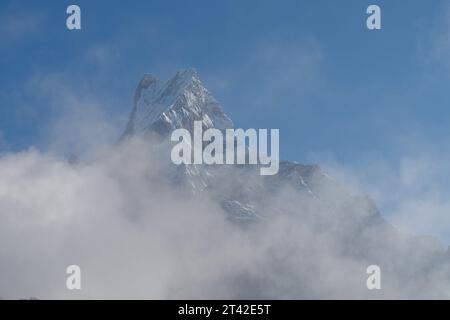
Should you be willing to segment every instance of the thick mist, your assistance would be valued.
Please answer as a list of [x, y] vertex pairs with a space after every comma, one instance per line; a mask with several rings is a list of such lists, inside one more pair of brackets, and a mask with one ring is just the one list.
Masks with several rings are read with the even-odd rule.
[[[448, 298], [448, 264], [441, 244], [402, 235], [387, 225], [367, 202], [361, 201], [360, 205], [346, 204], [341, 194], [334, 194], [326, 187], [320, 192], [334, 203], [331, 207], [313, 198], [303, 196], [289, 186], [283, 187], [265, 203], [260, 220], [245, 224], [229, 218], [216, 201], [212, 192], [191, 193], [189, 189], [171, 184], [169, 177], [173, 168], [166, 148], [136, 138], [114, 146], [95, 150], [77, 161], [68, 161], [55, 155], [32, 149], [17, 153], [3, 154], [0, 160], [0, 296], [4, 298], [26, 298], [31, 297], [57, 299], [104, 298], [194, 299], [201, 298], [413, 298]], [[73, 264], [80, 265], [82, 272], [82, 291], [66, 290], [66, 267]], [[366, 287], [366, 267], [375, 263], [382, 268], [382, 290], [369, 291]], [[223, 176], [223, 188], [238, 178], [239, 172]], [[245, 180], [259, 179], [250, 170]]]

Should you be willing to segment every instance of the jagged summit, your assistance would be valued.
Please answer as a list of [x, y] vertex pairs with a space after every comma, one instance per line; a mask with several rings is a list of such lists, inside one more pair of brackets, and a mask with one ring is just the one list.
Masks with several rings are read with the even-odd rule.
[[124, 136], [137, 135], [144, 135], [148, 133], [157, 133], [162, 136], [166, 136], [176, 128], [185, 128], [191, 131], [194, 121], [202, 121], [205, 128], [209, 128], [214, 127], [219, 129], [232, 128], [234, 124], [229, 117], [224, 113], [222, 108], [209, 92], [202, 84], [195, 69], [180, 70], [166, 82], [160, 80], [149, 74], [145, 74], [139, 83], [135, 93], [134, 104], [133, 110]]

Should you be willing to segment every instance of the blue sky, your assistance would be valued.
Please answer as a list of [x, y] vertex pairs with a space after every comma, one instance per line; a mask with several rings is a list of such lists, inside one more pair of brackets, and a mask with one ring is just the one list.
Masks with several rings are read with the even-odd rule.
[[[219, 101], [239, 128], [280, 128], [280, 151], [283, 158], [305, 162], [321, 162], [341, 165], [356, 172], [365, 172], [367, 166], [379, 161], [391, 168], [400, 170], [405, 159], [429, 157], [433, 167], [435, 158], [445, 159], [450, 147], [447, 142], [450, 133], [449, 82], [450, 60], [450, 7], [443, 1], [369, 1], [357, 0], [335, 1], [316, 0], [300, 1], [91, 1], [2, 1], [0, 7], [0, 146], [3, 150], [18, 151], [34, 145], [45, 151], [57, 135], [78, 136], [76, 121], [85, 121], [84, 113], [114, 124], [114, 129], [106, 135], [112, 141], [122, 133], [132, 105], [133, 93], [137, 83], [144, 73], [151, 73], [165, 79], [181, 68], [195, 67], [205, 85]], [[79, 4], [82, 12], [82, 31], [68, 31], [65, 26], [66, 7], [71, 3]], [[378, 4], [382, 11], [382, 31], [369, 31], [366, 27], [366, 9], [369, 4]], [[441, 193], [448, 194], [447, 175], [450, 171], [440, 171], [433, 183]], [[57, 125], [70, 112], [71, 126]]]
[[0, 127], [9, 147], [16, 149], [42, 143], [43, 129], [54, 115], [46, 100], [51, 92], [40, 95], [33, 91], [32, 78], [59, 74], [71, 79], [67, 84], [77, 95], [93, 94], [100, 102], [105, 95], [116, 101], [115, 105], [104, 106], [108, 111], [126, 114], [130, 111], [134, 86], [145, 71], [166, 78], [180, 68], [195, 67], [206, 84], [239, 127], [276, 127], [281, 129], [284, 145], [282, 152], [285, 158], [305, 159], [311, 153], [331, 152], [340, 160], [349, 161], [368, 152], [396, 153], [397, 147], [390, 138], [412, 134], [424, 139], [440, 139], [450, 131], [447, 103], [447, 72], [440, 71], [440, 61], [432, 61], [421, 46], [432, 46], [440, 28], [446, 8], [442, 2], [411, 1], [407, 6], [403, 1], [377, 1], [382, 9], [382, 31], [370, 31], [365, 27], [366, 9], [370, 1], [282, 1], [141, 1], [131, 6], [125, 1], [77, 1], [82, 10], [82, 31], [68, 31], [65, 27], [65, 9], [70, 2], [31, 2], [1, 1], [1, 25]]

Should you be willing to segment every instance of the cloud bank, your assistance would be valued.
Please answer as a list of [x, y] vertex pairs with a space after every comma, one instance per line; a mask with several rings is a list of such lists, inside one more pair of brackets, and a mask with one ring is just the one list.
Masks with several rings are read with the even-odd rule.
[[[173, 185], [167, 177], [171, 170], [168, 149], [136, 138], [125, 143], [92, 151], [75, 164], [50, 153], [43, 153], [33, 148], [19, 153], [10, 153], [0, 157], [0, 296], [4, 298], [22, 298], [26, 297], [75, 299], [82, 298], [183, 298], [339, 298], [448, 297], [450, 292], [447, 285], [448, 266], [442, 247], [429, 239], [413, 239], [381, 226], [372, 207], [362, 200], [360, 206], [348, 206], [339, 193], [325, 188], [319, 192], [334, 203], [333, 207], [300, 195], [292, 188], [285, 186], [273, 198], [263, 214], [264, 219], [258, 223], [243, 225], [229, 219], [209, 192], [195, 195]], [[383, 271], [383, 289], [375, 292], [366, 289], [366, 267], [371, 264], [379, 264]], [[82, 291], [70, 291], [65, 288], [66, 266], [77, 264], [82, 268]], [[236, 176], [230, 175], [222, 186], [232, 185]], [[371, 218], [370, 228], [364, 227]]]

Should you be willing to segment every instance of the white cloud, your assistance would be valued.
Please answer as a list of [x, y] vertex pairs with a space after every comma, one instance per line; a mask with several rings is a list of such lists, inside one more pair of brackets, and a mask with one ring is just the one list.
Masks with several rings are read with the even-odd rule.
[[[355, 238], [357, 227], [371, 214], [364, 205], [352, 209], [341, 202], [340, 195], [327, 188], [322, 191], [336, 203], [332, 209], [313, 198], [303, 197], [289, 187], [280, 190], [265, 209], [266, 221], [249, 228], [242, 228], [226, 219], [226, 215], [208, 192], [195, 197], [171, 184], [165, 178], [170, 171], [169, 150], [136, 139], [102, 150], [92, 149], [78, 165], [71, 165], [57, 157], [32, 149], [19, 153], [10, 153], [0, 158], [0, 296], [11, 298], [35, 297], [46, 298], [274, 298], [352, 298], [448, 296], [443, 286], [445, 274], [428, 267], [436, 255], [435, 249], [424, 249], [415, 243], [376, 228]], [[376, 293], [367, 291], [365, 267], [373, 262], [382, 266], [384, 291]], [[65, 267], [77, 263], [82, 269], [82, 290], [77, 293], [65, 289]], [[429, 282], [422, 284], [419, 275], [426, 266]], [[236, 178], [231, 173], [223, 184], [232, 186]], [[412, 283], [408, 277], [415, 272], [418, 280]], [[393, 266], [392, 256], [398, 258]]]
[[[78, 79], [71, 78], [69, 73], [55, 73], [53, 74], [34, 74], [27, 85], [27, 93], [30, 98], [39, 99], [43, 110], [49, 114], [48, 124], [40, 129], [43, 136], [42, 144], [48, 149], [59, 154], [76, 154], [81, 155], [92, 149], [113, 144], [122, 133], [120, 129], [124, 127], [126, 119], [117, 106], [117, 102], [112, 96], [93, 92], [88, 88], [88, 84]], [[22, 106], [22, 113], [36, 114], [38, 110], [34, 104], [27, 103]]]
[[372, 197], [380, 208], [384, 216], [399, 229], [412, 235], [427, 235], [439, 237], [445, 245], [449, 245], [450, 220], [448, 215], [450, 207], [448, 177], [450, 173], [450, 156], [445, 149], [436, 150], [437, 144], [433, 142], [424, 144], [416, 142], [415, 149], [421, 151], [412, 153], [400, 150], [398, 161], [393, 161], [381, 156], [358, 159], [357, 165], [346, 165], [337, 162], [331, 158], [321, 158], [315, 157], [316, 161], [320, 161], [334, 176], [356, 194], [364, 193]]

